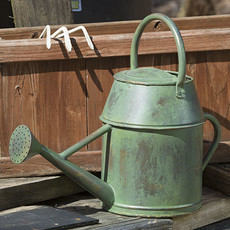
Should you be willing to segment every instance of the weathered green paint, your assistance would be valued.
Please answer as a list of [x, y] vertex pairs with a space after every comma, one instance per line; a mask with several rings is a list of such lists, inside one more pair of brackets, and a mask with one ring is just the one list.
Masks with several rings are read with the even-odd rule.
[[172, 216], [193, 211], [201, 206], [202, 174], [202, 148], [203, 144], [202, 133], [202, 125], [189, 128], [163, 130], [152, 130], [119, 128], [113, 127], [111, 133], [104, 134], [103, 153], [103, 168], [102, 179], [115, 188], [115, 201], [109, 211], [120, 214], [144, 216]]
[[[9, 147], [9, 151], [11, 159], [14, 163], [21, 163], [26, 160], [32, 157], [36, 154], [40, 154], [42, 156], [55, 166], [62, 171], [67, 175], [92, 194], [102, 200], [106, 207], [109, 208], [111, 207], [114, 201], [114, 194], [113, 189], [111, 186], [92, 174], [75, 165], [69, 161], [63, 158], [64, 157], [69, 156], [69, 154], [58, 154], [44, 146], [39, 143], [34, 136], [27, 126], [21, 125], [16, 128], [12, 134], [10, 141]], [[111, 125], [106, 125], [99, 129], [90, 136], [89, 141], [98, 137], [100, 133], [102, 135], [107, 131], [111, 130]], [[74, 152], [74, 149], [79, 148], [79, 145], [74, 145], [65, 153]], [[83, 144], [84, 140], [80, 143]]]
[[[125, 71], [115, 74], [115, 79], [100, 119], [103, 121], [104, 125], [92, 134], [63, 152], [58, 154], [39, 144], [35, 138], [26, 126], [19, 126], [12, 135], [9, 148], [11, 159], [16, 163], [20, 163], [37, 153], [41, 154], [45, 158], [87, 190], [103, 201], [103, 205], [105, 209], [115, 213], [134, 216], [148, 216], [163, 217], [180, 215], [197, 210], [201, 206], [202, 184], [202, 173], [216, 149], [220, 139], [220, 124], [211, 114], [203, 114], [192, 78], [185, 75], [185, 58], [183, 42], [178, 30], [173, 22], [167, 17], [160, 14], [153, 14], [144, 19], [135, 33], [131, 54], [131, 70]], [[159, 19], [165, 21], [173, 33], [177, 45], [179, 57], [179, 73], [175, 72], [158, 70], [153, 68], [138, 68], [137, 57], [138, 43], [145, 26], [153, 19]], [[103, 134], [102, 161], [102, 176], [101, 180], [68, 161], [68, 157], [90, 142]], [[215, 135], [211, 146], [203, 161], [203, 124], [206, 119], [210, 120], [214, 128]]]
[[[100, 119], [105, 123], [130, 128], [163, 129], [195, 126], [201, 124], [205, 121], [196, 91], [193, 79], [187, 76], [184, 87], [186, 92], [184, 99], [178, 99], [175, 94], [176, 83], [169, 85], [152, 85], [136, 84], [128, 82], [122, 82], [124, 71], [114, 75], [115, 79], [110, 92]], [[168, 72], [172, 75], [176, 75], [176, 72]], [[153, 76], [145, 76], [145, 78], [150, 78]], [[140, 69], [146, 69], [145, 67]]]

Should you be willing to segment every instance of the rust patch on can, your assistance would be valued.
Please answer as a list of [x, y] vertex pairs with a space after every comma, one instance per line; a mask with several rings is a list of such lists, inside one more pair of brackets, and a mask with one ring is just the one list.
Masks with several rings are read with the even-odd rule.
[[163, 106], [164, 105], [166, 101], [165, 98], [160, 98], [157, 103], [158, 105], [162, 105]]

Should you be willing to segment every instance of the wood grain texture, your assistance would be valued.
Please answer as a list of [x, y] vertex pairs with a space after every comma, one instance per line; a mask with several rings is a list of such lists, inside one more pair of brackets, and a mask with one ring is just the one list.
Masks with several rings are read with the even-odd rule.
[[204, 188], [203, 191], [203, 202], [202, 206], [199, 210], [188, 215], [185, 215], [173, 218], [173, 229], [178, 230], [185, 230], [196, 229], [203, 226], [222, 220], [230, 217], [230, 197], [225, 195], [221, 193], [208, 188]]
[[[126, 57], [114, 57], [109, 59], [107, 58], [94, 59], [87, 60], [87, 84], [88, 94], [87, 101], [88, 129], [89, 133], [91, 133], [100, 127], [101, 127], [102, 123], [99, 119], [99, 117], [101, 114], [108, 95], [113, 82], [113, 75], [118, 72], [129, 68], [129, 59]], [[101, 149], [102, 142], [102, 138], [100, 138], [89, 144], [88, 149], [91, 150], [97, 150]]]
[[[230, 162], [230, 141], [226, 141], [224, 142], [220, 142], [217, 149], [212, 157], [210, 161], [210, 163], [223, 163]], [[204, 143], [204, 151], [203, 149], [204, 155], [207, 153], [209, 146], [210, 148], [210, 143]]]
[[[11, 161], [9, 157], [1, 157], [0, 160], [0, 178], [9, 178], [36, 176], [55, 175], [59, 174], [63, 174], [63, 173], [46, 160], [39, 156], [36, 156], [26, 161], [21, 164], [16, 165]], [[86, 152], [82, 151], [70, 157], [70, 161], [88, 171], [95, 172], [97, 172], [101, 171], [101, 151], [94, 151]]]
[[219, 191], [227, 195], [230, 195], [230, 163], [228, 163], [223, 164], [212, 164], [208, 166], [207, 167], [204, 172], [203, 177], [204, 184], [209, 187]]
[[86, 121], [86, 94], [84, 62], [83, 61], [34, 62], [4, 64], [2, 67], [2, 76], [0, 80], [1, 89], [0, 106], [1, 114], [0, 122], [1, 128], [0, 132], [2, 137], [0, 143], [2, 150], [2, 156], [8, 156], [8, 145], [11, 133], [18, 125], [22, 123], [29, 126], [34, 134], [41, 143], [58, 152], [62, 151], [85, 137], [87, 132]]
[[[176, 24], [179, 30], [191, 30], [204, 29], [225, 28], [229, 28], [230, 15], [212, 15], [214, 16], [190, 17], [174, 18], [172, 19]], [[112, 22], [92, 23], [82, 24], [87, 30], [91, 36], [96, 35], [113, 34], [134, 33], [137, 27], [141, 20], [135, 20], [133, 21], [124, 21]], [[0, 37], [5, 40], [26, 39], [34, 38], [38, 37], [44, 28], [44, 26], [37, 26], [35, 27], [25, 27], [10, 29], [0, 29]], [[168, 27], [163, 23], [159, 23], [159, 21], [153, 21], [146, 27], [145, 32], [164, 31], [169, 31]], [[78, 24], [72, 24], [70, 25], [65, 25], [69, 30], [80, 25]], [[70, 36], [82, 36], [82, 31], [77, 31]], [[52, 25], [51, 30], [52, 32], [56, 31], [60, 26]]]
[[79, 193], [84, 191], [84, 189], [77, 185], [74, 181], [70, 179], [66, 176], [55, 176], [51, 177], [33, 177], [35, 178], [0, 179], [0, 211], [7, 209], [24, 205], [34, 204], [39, 202], [57, 198], [74, 194]]
[[13, 13], [15, 25], [17, 27], [23, 27], [38, 26], [50, 24], [51, 25], [55, 25], [68, 24], [73, 23], [73, 17], [71, 9], [71, 2], [68, 0], [61, 0], [57, 1], [49, 0], [13, 0], [11, 1]]
[[64, 203], [62, 199], [59, 208], [64, 209], [82, 214], [88, 216], [99, 219], [100, 225], [96, 226], [90, 226], [79, 228], [79, 230], [94, 229], [115, 229], [119, 230], [126, 229], [173, 229], [177, 230], [184, 229], [182, 230], [193, 229], [198, 228], [224, 219], [230, 217], [229, 207], [230, 209], [230, 197], [208, 188], [204, 187], [202, 195], [203, 200], [203, 204], [202, 208], [197, 211], [190, 214], [172, 218], [149, 218], [147, 223], [146, 218], [124, 216], [120, 215], [116, 215], [112, 213], [106, 212], [101, 208], [101, 203], [99, 200], [84, 194], [80, 194], [76, 195], [76, 201], [71, 200], [67, 198]]
[[[217, 118], [221, 125], [221, 141], [228, 141], [230, 138], [230, 89], [230, 79], [229, 75], [230, 67], [230, 62], [229, 52], [225, 50], [219, 52], [213, 51], [201, 52], [197, 52], [187, 53], [187, 75], [194, 77], [194, 81], [203, 111], [209, 113], [213, 115]], [[213, 128], [208, 120], [204, 125], [204, 139], [211, 141], [213, 137]]]
[[[95, 50], [90, 50], [84, 37], [72, 37], [73, 51], [68, 53], [63, 43], [63, 39], [56, 39], [51, 41], [51, 49], [46, 49], [46, 38], [39, 39], [5, 40], [0, 41], [0, 63], [11, 62], [33, 61], [44, 60], [60, 60], [89, 58], [121, 56], [130, 55], [131, 42], [133, 38], [133, 34], [124, 33], [126, 34], [106, 35], [96, 35], [92, 36], [93, 43], [95, 44]], [[181, 31], [182, 36], [185, 44], [185, 48], [186, 52], [221, 50], [228, 50], [230, 46], [230, 31], [229, 27], [224, 29], [214, 29], [192, 30], [185, 30]], [[162, 32], [147, 32], [142, 35], [139, 48], [139, 55], [144, 54], [171, 53], [177, 52], [174, 39], [172, 33], [168, 31]]]

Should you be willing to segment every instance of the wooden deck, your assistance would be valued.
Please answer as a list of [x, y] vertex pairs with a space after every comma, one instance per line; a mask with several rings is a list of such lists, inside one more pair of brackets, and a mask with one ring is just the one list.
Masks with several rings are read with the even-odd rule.
[[[3, 179], [0, 180], [0, 201], [2, 205], [1, 208], [6, 210], [0, 212], [0, 219], [6, 217], [9, 213], [18, 215], [18, 213], [27, 211], [36, 210], [46, 207], [54, 207], [61, 210], [66, 210], [75, 213], [76, 217], [80, 215], [98, 220], [98, 221], [91, 223], [87, 226], [76, 228], [81, 230], [90, 229], [96, 229], [100, 230], [105, 229], [174, 229], [178, 230], [195, 229], [229, 218], [230, 218], [230, 197], [221, 193], [206, 187], [203, 188], [203, 205], [201, 209], [191, 214], [172, 218], [164, 219], [148, 218], [130, 217], [112, 214], [106, 211], [102, 210], [100, 201], [84, 191], [73, 182], [64, 176], [54, 176], [54, 177]], [[27, 215], [22, 215], [22, 219], [27, 218]], [[62, 216], [60, 216], [60, 223], [62, 223]], [[9, 207], [21, 206], [16, 208], [11, 208]], [[57, 197], [56, 198], [48, 201], [46, 200]]]

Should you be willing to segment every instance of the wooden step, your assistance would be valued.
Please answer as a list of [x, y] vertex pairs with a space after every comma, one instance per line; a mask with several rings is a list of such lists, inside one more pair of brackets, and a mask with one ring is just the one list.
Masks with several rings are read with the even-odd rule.
[[230, 163], [226, 164], [225, 163], [223, 164], [212, 164], [207, 167], [204, 172], [203, 176], [203, 180], [204, 184], [227, 195], [230, 195]]
[[77, 185], [78, 184], [64, 175], [59, 176], [38, 177], [26, 178], [16, 178], [0, 179], [0, 210], [3, 210], [24, 205], [27, 205], [56, 198], [70, 195], [78, 193], [84, 191], [81, 187]]
[[[80, 230], [91, 229], [99, 230], [106, 229], [135, 229], [139, 228], [144, 229], [174, 229], [178, 230], [195, 229], [226, 219], [230, 217], [230, 197], [214, 190], [204, 187], [203, 190], [203, 204], [201, 208], [197, 211], [190, 214], [172, 218], [164, 219], [131, 217], [113, 214], [106, 211], [102, 210], [101, 206], [101, 202], [87, 193], [82, 193], [69, 196], [62, 198], [57, 199], [42, 203], [43, 205], [54, 206], [58, 208], [58, 209], [71, 211], [76, 213], [76, 216], [80, 214], [92, 218], [99, 219], [99, 224], [77, 228]], [[37, 205], [10, 209], [1, 212], [0, 216], [8, 215], [10, 213], [29, 210], [34, 209], [41, 208], [41, 204]], [[32, 189], [30, 192], [31, 193], [35, 192]]]

